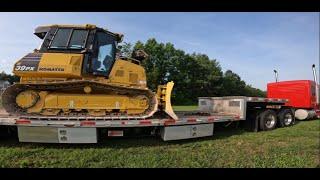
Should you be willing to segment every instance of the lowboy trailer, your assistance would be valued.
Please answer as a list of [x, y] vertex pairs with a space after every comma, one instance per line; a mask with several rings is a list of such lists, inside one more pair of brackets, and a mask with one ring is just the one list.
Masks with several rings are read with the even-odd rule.
[[242, 123], [251, 130], [256, 132], [261, 131], [271, 130], [277, 127], [284, 127], [293, 125], [295, 122], [294, 112], [291, 107], [285, 106], [287, 99], [268, 98], [237, 96], [229, 96], [225, 97], [198, 97], [198, 111], [176, 112], [178, 119], [165, 118], [154, 116], [150, 118], [133, 120], [127, 117], [116, 117], [117, 120], [110, 120], [110, 118], [101, 117], [97, 118], [88, 117], [66, 117], [38, 116], [18, 117], [6, 115], [0, 115], [0, 125], [2, 129], [14, 129], [18, 136], [19, 142], [57, 143], [97, 143], [101, 139], [105, 137], [130, 136], [131, 132], [135, 132], [142, 129], [150, 135], [160, 136], [165, 141], [177, 140], [213, 136], [215, 123], [232, 122], [237, 122]]

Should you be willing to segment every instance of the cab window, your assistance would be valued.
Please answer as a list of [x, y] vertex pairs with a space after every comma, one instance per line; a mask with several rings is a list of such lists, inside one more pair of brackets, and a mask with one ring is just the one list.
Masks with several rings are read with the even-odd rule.
[[86, 30], [74, 30], [71, 37], [69, 44], [69, 47], [72, 48], [81, 48], [81, 49], [85, 47], [85, 45], [87, 34], [88, 31]]
[[65, 48], [67, 46], [68, 40], [69, 37], [72, 29], [58, 29], [56, 35], [54, 37], [51, 45], [50, 48]]
[[93, 70], [94, 74], [107, 76], [109, 73], [111, 69], [115, 59], [115, 54], [116, 42], [114, 37], [106, 33], [101, 32], [97, 32], [96, 37], [95, 46], [96, 46], [94, 54], [92, 64], [93, 62]]
[[54, 37], [50, 46], [50, 49], [83, 49], [85, 46], [86, 41], [88, 32], [88, 30], [84, 30], [67, 28], [62, 28], [58, 29]]

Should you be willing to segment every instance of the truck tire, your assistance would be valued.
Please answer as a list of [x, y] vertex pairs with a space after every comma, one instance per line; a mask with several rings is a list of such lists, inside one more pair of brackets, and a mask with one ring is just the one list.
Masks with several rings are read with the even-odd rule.
[[284, 109], [282, 110], [278, 113], [279, 127], [286, 127], [290, 126], [294, 124], [295, 118], [293, 112], [289, 109]]
[[277, 117], [276, 113], [272, 110], [267, 110], [263, 111], [263, 112], [259, 114], [259, 121], [260, 129], [264, 131], [267, 131], [272, 130], [276, 127], [277, 123]]

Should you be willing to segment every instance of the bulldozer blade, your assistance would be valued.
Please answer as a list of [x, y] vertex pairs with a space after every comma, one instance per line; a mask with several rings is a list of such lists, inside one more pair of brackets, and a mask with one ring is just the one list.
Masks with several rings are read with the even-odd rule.
[[175, 120], [179, 119], [178, 118], [176, 114], [174, 112], [171, 103], [171, 95], [174, 84], [172, 81], [170, 82], [169, 82], [165, 85], [164, 86], [160, 86], [158, 90], [158, 94], [160, 97], [160, 101], [164, 107], [164, 111], [172, 118]]

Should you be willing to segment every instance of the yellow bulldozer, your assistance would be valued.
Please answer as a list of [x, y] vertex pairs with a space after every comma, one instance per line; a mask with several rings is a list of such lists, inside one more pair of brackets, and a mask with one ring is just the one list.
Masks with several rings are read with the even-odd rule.
[[171, 118], [178, 119], [172, 109], [170, 99], [173, 86], [173, 81], [163, 85], [159, 85], [156, 93], [152, 92], [147, 86], [146, 75], [145, 70], [141, 64], [147, 55], [144, 51], [136, 51], [132, 57], [125, 57], [117, 53], [118, 45], [123, 39], [123, 34], [114, 33], [94, 25], [87, 24], [85, 25], [56, 25], [40, 26], [36, 28], [34, 34], [43, 40], [39, 49], [36, 49], [19, 60], [14, 64], [13, 73], [20, 77], [20, 82], [9, 87], [3, 92], [2, 97], [3, 106], [8, 113], [21, 116], [36, 116], [71, 117], [75, 116], [98, 117], [102, 116], [107, 118], [114, 119], [117, 117], [124, 117], [131, 119], [147, 118], [152, 116], [158, 112]]

